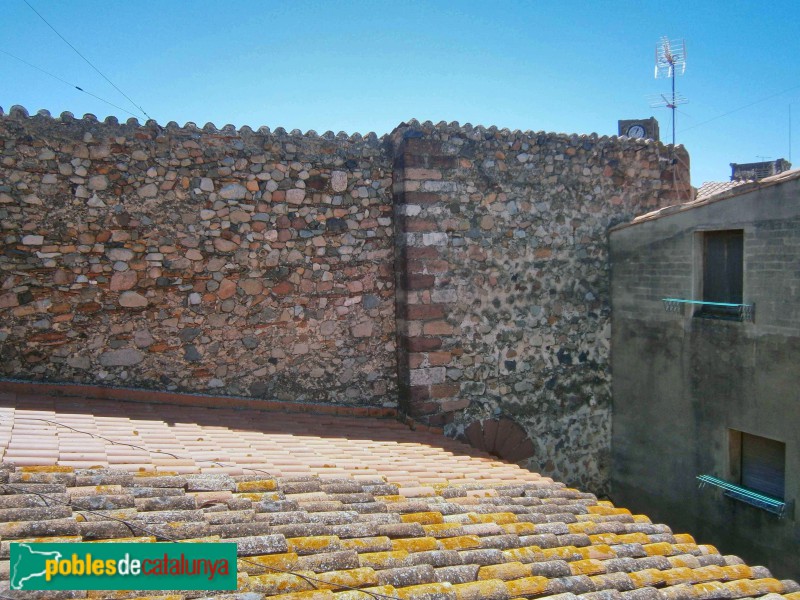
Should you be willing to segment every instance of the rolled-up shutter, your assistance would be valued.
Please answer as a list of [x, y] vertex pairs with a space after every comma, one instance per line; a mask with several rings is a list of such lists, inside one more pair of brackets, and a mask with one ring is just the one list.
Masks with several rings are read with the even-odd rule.
[[785, 443], [749, 434], [742, 433], [742, 485], [748, 488], [782, 500], [785, 492]]

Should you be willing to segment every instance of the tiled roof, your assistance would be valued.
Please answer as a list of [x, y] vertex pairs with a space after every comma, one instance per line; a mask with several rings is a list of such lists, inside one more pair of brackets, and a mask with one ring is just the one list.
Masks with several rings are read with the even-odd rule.
[[[0, 595], [24, 598], [204, 598], [255, 600], [267, 597], [297, 600], [366, 600], [389, 597], [404, 600], [504, 600], [555, 596], [562, 600], [666, 600], [761, 597], [800, 600], [800, 585], [774, 579], [766, 568], [746, 566], [741, 560], [626, 510], [430, 432], [415, 431], [389, 420], [205, 409], [4, 395], [0, 395], [0, 447], [7, 448], [0, 471]], [[173, 540], [236, 541], [239, 555], [239, 592], [204, 592], [8, 592], [9, 541], [35, 541], [128, 540], [147, 542]], [[111, 461], [134, 449], [108, 441], [123, 441], [145, 449], [128, 460]], [[180, 456], [185, 463], [163, 463], [159, 449]], [[63, 461], [61, 465], [12, 464], [15, 454], [20, 463]]]
[[695, 199], [689, 202], [664, 207], [646, 214], [638, 216], [628, 223], [623, 223], [612, 228], [612, 230], [621, 229], [644, 222], [657, 219], [681, 212], [705, 206], [719, 201], [723, 201], [790, 181], [800, 179], [800, 169], [793, 169], [757, 181], [729, 182], [713, 182], [702, 185]]
[[726, 192], [734, 188], [752, 182], [748, 181], [727, 181], [719, 182], [713, 181], [704, 183], [698, 188], [695, 200], [699, 201], [721, 193]]

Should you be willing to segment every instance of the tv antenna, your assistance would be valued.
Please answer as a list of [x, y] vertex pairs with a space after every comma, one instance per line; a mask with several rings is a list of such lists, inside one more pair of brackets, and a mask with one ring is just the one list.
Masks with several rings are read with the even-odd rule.
[[688, 103], [687, 99], [676, 92], [675, 79], [678, 74], [683, 75], [686, 67], [686, 48], [684, 40], [670, 40], [666, 37], [662, 37], [656, 48], [655, 57], [655, 79], [668, 77], [671, 81], [671, 94], [669, 98], [663, 94], [656, 96], [654, 101], [649, 105], [654, 108], [659, 107], [665, 107], [672, 110], [672, 144], [675, 145], [676, 111], [678, 105]]

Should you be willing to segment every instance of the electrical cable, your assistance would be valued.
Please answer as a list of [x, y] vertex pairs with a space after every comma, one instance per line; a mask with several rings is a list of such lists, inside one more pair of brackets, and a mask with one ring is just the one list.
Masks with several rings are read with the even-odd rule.
[[136, 114], [96, 95], [62, 78], [20, 58], [4, 50], [0, 50], [0, 53], [4, 54], [21, 62], [26, 65], [43, 73], [61, 82], [101, 101], [119, 110], [136, 117]]
[[793, 90], [800, 88], [800, 85], [796, 85], [785, 89], [781, 91], [762, 98], [724, 113], [681, 130], [682, 133], [724, 117], [739, 111], [776, 97]]
[[23, 0], [28, 7], [46, 24], [76, 53], [111, 85], [131, 103], [135, 107], [139, 109], [148, 119], [152, 120], [152, 118], [141, 106], [137, 104], [104, 74], [76, 48], [43, 17], [27, 0]]

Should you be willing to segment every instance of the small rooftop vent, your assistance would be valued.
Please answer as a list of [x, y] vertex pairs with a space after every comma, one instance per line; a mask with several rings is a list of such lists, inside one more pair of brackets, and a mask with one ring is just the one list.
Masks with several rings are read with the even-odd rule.
[[755, 181], [790, 170], [792, 164], [782, 158], [777, 160], [742, 164], [734, 163], [730, 163], [732, 170], [731, 181]]

